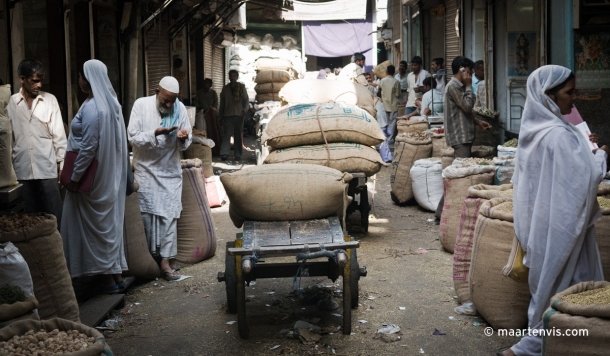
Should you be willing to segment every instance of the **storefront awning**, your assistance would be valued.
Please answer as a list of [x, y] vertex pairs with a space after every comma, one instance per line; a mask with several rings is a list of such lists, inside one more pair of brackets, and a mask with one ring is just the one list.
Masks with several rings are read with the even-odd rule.
[[294, 11], [287, 11], [282, 14], [283, 20], [306, 21], [317, 21], [340, 20], [356, 19], [363, 20], [366, 18], [366, 4], [367, 0], [336, 0], [320, 3], [310, 3], [297, 1], [293, 1]]
[[357, 52], [363, 53], [369, 51], [373, 47], [371, 14], [369, 14], [365, 20], [357, 20], [334, 22], [303, 21], [303, 30], [306, 55], [325, 57], [341, 57], [351, 55]]

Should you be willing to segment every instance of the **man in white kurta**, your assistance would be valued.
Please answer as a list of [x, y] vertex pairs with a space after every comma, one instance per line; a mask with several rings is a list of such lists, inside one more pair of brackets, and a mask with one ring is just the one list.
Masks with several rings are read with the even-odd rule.
[[172, 77], [164, 77], [161, 81], [155, 95], [138, 99], [134, 104], [131, 114], [128, 129], [129, 141], [133, 148], [135, 173], [134, 178], [139, 185], [138, 197], [146, 234], [150, 250], [153, 255], [161, 257], [161, 271], [167, 280], [175, 280], [180, 277], [176, 272], [175, 258], [177, 254], [177, 220], [181, 214], [182, 172], [179, 152], [186, 150], [191, 143], [192, 129], [184, 105], [176, 99], [180, 89], [177, 80]]

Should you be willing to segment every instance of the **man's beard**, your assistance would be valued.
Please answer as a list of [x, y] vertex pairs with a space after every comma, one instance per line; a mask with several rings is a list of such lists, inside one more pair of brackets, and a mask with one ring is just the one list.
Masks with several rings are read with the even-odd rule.
[[160, 101], [158, 97], [156, 99], [156, 103], [157, 109], [162, 115], [166, 115], [170, 113], [171, 109], [166, 108]]

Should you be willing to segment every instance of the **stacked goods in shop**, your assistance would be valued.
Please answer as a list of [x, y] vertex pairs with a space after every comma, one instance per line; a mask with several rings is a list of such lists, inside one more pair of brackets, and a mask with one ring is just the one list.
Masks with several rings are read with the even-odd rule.
[[524, 329], [528, 323], [528, 309], [531, 297], [528, 284], [517, 282], [511, 278], [506, 278], [501, 272], [510, 256], [515, 236], [513, 220], [513, 209], [512, 198], [494, 198], [482, 204], [476, 224], [469, 279], [470, 295], [478, 313], [495, 329]]
[[[547, 333], [543, 338], [542, 355], [556, 356], [573, 355], [607, 355], [610, 347], [610, 282], [604, 281], [590, 281], [577, 284], [557, 294], [551, 298], [550, 305], [543, 317], [543, 326]], [[566, 337], [565, 330], [572, 330], [577, 333], [586, 330], [586, 334], [570, 335], [575, 337]]]
[[379, 64], [374, 68], [373, 72], [377, 79], [382, 79], [386, 77], [387, 75], [387, 67], [393, 64], [388, 60], [385, 61]]
[[17, 180], [12, 163], [12, 133], [11, 124], [6, 111], [6, 107], [10, 99], [11, 95], [10, 85], [2, 85], [0, 88], [0, 187], [3, 187], [16, 184]]
[[518, 140], [516, 139], [512, 139], [501, 145], [497, 146], [498, 154], [498, 158], [503, 159], [514, 159], [516, 156], [518, 144]]
[[5, 243], [0, 243], [0, 328], [19, 320], [28, 319], [39, 319], [38, 314], [35, 310], [39, 304], [33, 293], [33, 285], [29, 269], [27, 264], [18, 250], [10, 241]]
[[287, 81], [296, 76], [294, 70], [292, 68], [292, 63], [286, 59], [262, 57], [256, 60], [255, 66], [257, 70], [257, 75], [255, 79], [256, 84], [255, 89], [257, 94], [256, 98], [257, 102], [262, 103], [266, 101], [280, 101], [279, 93]]
[[206, 132], [202, 130], [192, 129], [192, 142], [190, 146], [184, 152], [184, 159], [199, 159], [201, 160], [204, 172], [204, 177], [207, 178], [212, 177], [214, 174], [212, 163], [212, 148], [216, 145], [213, 141], [206, 138]]
[[454, 248], [453, 265], [453, 277], [455, 292], [461, 304], [471, 302], [468, 280], [476, 225], [480, 209], [483, 204], [493, 198], [504, 197], [512, 198], [513, 188], [512, 184], [499, 186], [479, 184], [470, 187], [461, 209], [458, 231]]
[[411, 169], [416, 161], [422, 159], [430, 157], [432, 150], [432, 142], [430, 136], [424, 131], [420, 132], [412, 132], [398, 135], [395, 142], [394, 157], [392, 162], [390, 175], [391, 191], [391, 197], [394, 202], [398, 204], [403, 204], [414, 198], [411, 174]]
[[335, 102], [358, 106], [366, 111], [374, 118], [376, 117], [375, 100], [374, 96], [365, 86], [349, 81], [306, 79], [289, 81], [280, 91], [280, 96], [282, 100], [290, 105]]
[[427, 121], [423, 120], [397, 120], [397, 135], [402, 135], [407, 133], [416, 132], [422, 132], [427, 130], [429, 126]]
[[[472, 146], [471, 153], [471, 157], [476, 158], [482, 158], [491, 160], [494, 156], [495, 152], [495, 148], [487, 146]], [[447, 168], [448, 166], [452, 164], [455, 158], [455, 153], [453, 147], [448, 147], [441, 150], [441, 153], [443, 169]]]
[[184, 264], [193, 264], [214, 256], [216, 249], [216, 244], [215, 227], [209, 204], [207, 200], [201, 160], [197, 159], [191, 160], [182, 160], [182, 202], [183, 208], [177, 226], [177, 261]]
[[0, 355], [55, 355], [88, 356], [111, 355], [113, 354], [102, 333], [95, 329], [79, 323], [57, 318], [39, 321], [33, 320], [25, 320], [16, 322], [0, 330]]
[[495, 171], [494, 185], [510, 184], [514, 173], [515, 167], [515, 159], [502, 159], [498, 157], [494, 157], [492, 161], [492, 165], [496, 166]]
[[59, 317], [74, 321], [79, 321], [79, 311], [65, 257], [63, 249], [63, 242], [58, 230], [55, 216], [47, 214], [39, 213], [5, 216], [0, 217], [0, 243], [11, 242], [17, 247], [27, 264], [32, 278], [34, 294], [39, 302], [38, 314], [43, 319]]
[[453, 253], [460, 223], [461, 211], [464, 201], [468, 193], [470, 187], [478, 184], [493, 185], [494, 173], [494, 167], [489, 165], [475, 165], [456, 166], [452, 165], [443, 170], [444, 194], [444, 202], [439, 229], [441, 244], [446, 251]]
[[297, 166], [293, 164], [272, 164], [250, 167], [235, 172], [222, 174], [220, 178], [226, 190], [230, 200], [229, 213], [234, 225], [240, 228], [245, 220], [266, 221], [278, 221], [303, 220], [325, 218], [334, 214], [344, 215], [350, 200], [347, 194], [348, 183], [353, 177], [348, 173], [344, 173], [334, 169], [317, 165], [304, 164]]
[[421, 159], [416, 161], [410, 171], [410, 175], [412, 182], [412, 188], [414, 197], [419, 206], [427, 210], [434, 211], [436, 210], [443, 194], [443, 183], [441, 162], [441, 158], [432, 158], [428, 159]]
[[[610, 195], [603, 196], [598, 196], [597, 199], [602, 211], [602, 216], [595, 222], [596, 236], [605, 279], [610, 281]], [[605, 189], [599, 189], [604, 193], [609, 194], [610, 192], [606, 192]]]
[[447, 148], [445, 136], [445, 132], [443, 127], [439, 128], [433, 129], [430, 130], [431, 134], [433, 148], [432, 153], [432, 157], [442, 157], [442, 151]]
[[475, 137], [473, 145], [480, 146], [487, 146], [496, 147], [500, 141], [500, 133], [501, 125], [499, 119], [499, 112], [482, 107], [475, 107], [473, 111], [475, 118], [488, 123], [493, 127], [491, 129], [485, 130], [478, 125], [475, 125]]

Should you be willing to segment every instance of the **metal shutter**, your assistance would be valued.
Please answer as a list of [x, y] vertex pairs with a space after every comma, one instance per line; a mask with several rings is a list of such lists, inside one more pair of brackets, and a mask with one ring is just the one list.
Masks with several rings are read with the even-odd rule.
[[218, 92], [219, 96], [225, 83], [225, 55], [224, 57], [225, 49], [223, 48], [219, 48], [215, 46], [212, 46], [212, 77], [214, 84], [214, 89]]
[[447, 76], [447, 82], [451, 79], [452, 75], [451, 64], [454, 58], [462, 55], [460, 40], [456, 32], [455, 25], [455, 21], [458, 7], [457, 0], [446, 0], [445, 5], [445, 65]]
[[167, 14], [162, 14], [154, 23], [153, 27], [146, 33], [146, 44], [145, 59], [147, 82], [147, 89], [148, 95], [153, 95], [160, 81], [163, 77], [171, 74], [171, 68], [169, 28], [169, 20]]
[[[213, 80], [212, 69], [213, 55], [212, 51], [213, 51], [212, 39], [209, 34], [204, 40], [204, 77], [209, 78]], [[205, 33], [209, 30], [209, 26], [205, 26], [204, 33]], [[216, 91], [216, 83], [214, 83], [214, 88]], [[219, 90], [217, 94], [220, 94]]]

